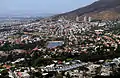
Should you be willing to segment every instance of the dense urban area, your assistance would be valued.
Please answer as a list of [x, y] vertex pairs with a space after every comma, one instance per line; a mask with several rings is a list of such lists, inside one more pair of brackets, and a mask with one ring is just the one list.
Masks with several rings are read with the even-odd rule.
[[0, 23], [0, 78], [86, 78], [107, 77], [120, 77], [120, 21], [119, 19], [113, 20], [98, 20], [91, 17], [84, 16], [82, 22], [77, 15], [76, 20], [67, 20], [63, 17], [59, 17], [58, 19], [46, 18], [42, 19], [38, 19], [34, 21], [27, 21], [23, 22], [19, 21], [15, 21], [13, 22], [9, 20], [10, 21]]

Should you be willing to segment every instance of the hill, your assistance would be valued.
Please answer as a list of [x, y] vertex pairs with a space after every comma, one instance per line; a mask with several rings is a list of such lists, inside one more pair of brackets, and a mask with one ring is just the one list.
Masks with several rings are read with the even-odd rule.
[[87, 6], [77, 9], [73, 11], [62, 14], [56, 15], [55, 18], [58, 17], [64, 16], [65, 17], [71, 19], [75, 19], [77, 15], [78, 16], [82, 18], [84, 16], [89, 16], [93, 17], [97, 19], [105, 19], [103, 20], [111, 19], [115, 19], [120, 18], [120, 0], [99, 0]]

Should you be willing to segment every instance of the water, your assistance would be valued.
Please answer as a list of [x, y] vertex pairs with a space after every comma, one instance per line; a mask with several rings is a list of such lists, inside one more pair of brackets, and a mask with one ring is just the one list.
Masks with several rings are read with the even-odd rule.
[[58, 46], [62, 46], [63, 45], [63, 41], [50, 41], [52, 42], [48, 42], [47, 48], [54, 48]]

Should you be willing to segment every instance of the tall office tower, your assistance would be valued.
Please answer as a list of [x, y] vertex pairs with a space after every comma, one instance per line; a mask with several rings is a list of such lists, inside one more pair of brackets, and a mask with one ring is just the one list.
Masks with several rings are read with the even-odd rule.
[[84, 16], [84, 22], [87, 22], [87, 18], [88, 17]]
[[78, 23], [79, 21], [79, 17], [77, 15], [76, 20]]
[[88, 22], [91, 22], [92, 17], [89, 17], [88, 20]]

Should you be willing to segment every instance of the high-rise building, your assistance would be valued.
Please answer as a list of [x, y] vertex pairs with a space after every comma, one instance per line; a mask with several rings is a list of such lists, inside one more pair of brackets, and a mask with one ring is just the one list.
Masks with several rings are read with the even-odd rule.
[[87, 22], [87, 18], [88, 17], [84, 16], [84, 22]]
[[76, 20], [78, 23], [79, 21], [79, 17], [77, 15]]
[[91, 19], [93, 18], [89, 17], [88, 20], [88, 22], [91, 22]]

